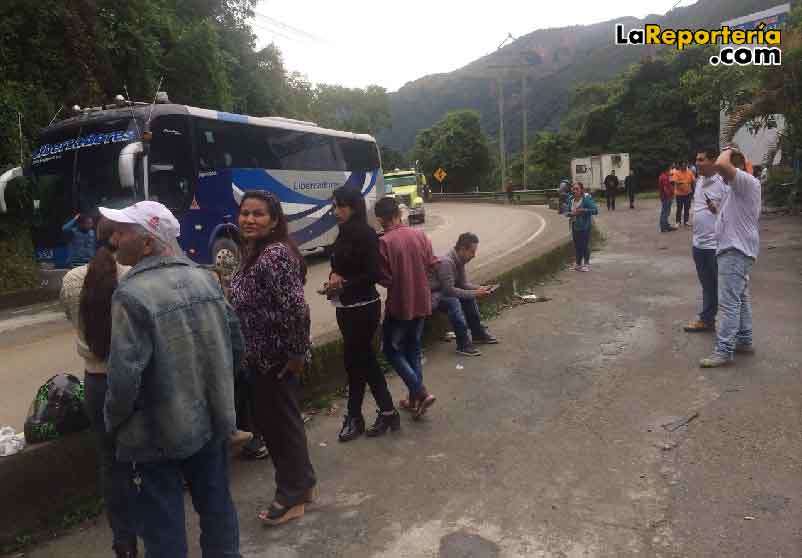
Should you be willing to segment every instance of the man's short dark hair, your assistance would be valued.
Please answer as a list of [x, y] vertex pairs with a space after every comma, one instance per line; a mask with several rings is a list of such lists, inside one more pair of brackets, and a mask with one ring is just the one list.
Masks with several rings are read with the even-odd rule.
[[732, 165], [741, 170], [746, 170], [746, 159], [742, 152], [737, 151], [733, 151], [731, 155], [730, 161]]
[[714, 161], [717, 159], [720, 153], [718, 148], [709, 144], [708, 146], [702, 146], [697, 149], [697, 153], [704, 153], [706, 159]]
[[379, 218], [389, 220], [400, 216], [400, 211], [398, 203], [396, 199], [391, 197], [384, 197], [377, 201], [374, 207], [374, 214]]
[[468, 248], [473, 245], [480, 243], [477, 235], [473, 233], [469, 232], [465, 232], [459, 236], [455, 247], [457, 250], [461, 249]]

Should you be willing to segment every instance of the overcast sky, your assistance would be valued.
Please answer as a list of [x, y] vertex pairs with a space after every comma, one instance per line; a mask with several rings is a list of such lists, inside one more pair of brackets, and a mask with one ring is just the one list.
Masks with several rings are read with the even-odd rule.
[[[518, 37], [543, 28], [595, 23], [623, 16], [642, 17], [651, 13], [664, 14], [676, 4], [678, 0], [613, 0], [589, 2], [585, 0], [492, 0], [480, 9], [473, 8], [469, 2], [454, 0], [340, 0], [336, 1], [316, 0], [260, 0], [253, 23], [260, 48], [274, 41], [282, 51], [287, 69], [305, 74], [313, 83], [335, 83], [355, 88], [377, 83], [393, 92], [408, 82], [429, 74], [453, 71], [496, 49], [509, 32]], [[679, 6], [692, 5], [696, 0], [680, 0]]]

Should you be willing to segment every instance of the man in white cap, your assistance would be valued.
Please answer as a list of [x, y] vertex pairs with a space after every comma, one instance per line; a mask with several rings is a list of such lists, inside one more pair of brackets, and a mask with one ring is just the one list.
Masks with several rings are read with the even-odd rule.
[[117, 460], [130, 463], [139, 535], [143, 538], [148, 558], [178, 558], [187, 556], [182, 480], [186, 480], [201, 524], [200, 544], [204, 556], [239, 557], [239, 535], [237, 515], [229, 491], [227, 439], [235, 430], [233, 375], [242, 355], [243, 341], [238, 320], [212, 275], [183, 256], [178, 245], [179, 223], [168, 209], [155, 201], [143, 201], [121, 210], [99, 208], [102, 215], [116, 224], [112, 238], [120, 264], [134, 266], [119, 283], [112, 300], [112, 328], [105, 413], [107, 428], [116, 435]]

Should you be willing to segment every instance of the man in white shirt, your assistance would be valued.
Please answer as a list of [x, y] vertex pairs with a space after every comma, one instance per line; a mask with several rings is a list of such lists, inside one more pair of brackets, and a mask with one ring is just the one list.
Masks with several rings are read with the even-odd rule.
[[716, 232], [717, 214], [727, 187], [713, 168], [719, 153], [716, 147], [706, 147], [697, 151], [696, 160], [696, 167], [698, 171], [695, 187], [696, 194], [692, 200], [693, 231], [692, 251], [699, 281], [702, 288], [702, 305], [697, 319], [690, 322], [683, 328], [688, 332], [702, 332], [714, 330], [718, 301], [717, 293], [718, 285], [717, 278], [718, 272], [716, 260], [717, 241]]
[[757, 179], [745, 171], [745, 158], [738, 150], [728, 147], [721, 153], [714, 166], [727, 186], [716, 224], [717, 248], [719, 321], [714, 351], [710, 356], [699, 361], [702, 368], [720, 367], [731, 362], [735, 353], [753, 354], [752, 335], [752, 308], [749, 284], [752, 267], [759, 251], [759, 220], [761, 209], [761, 185]]

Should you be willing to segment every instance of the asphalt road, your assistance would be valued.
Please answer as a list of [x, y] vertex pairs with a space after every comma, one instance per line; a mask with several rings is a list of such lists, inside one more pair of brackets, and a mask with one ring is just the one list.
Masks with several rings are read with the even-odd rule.
[[[480, 358], [458, 358], [448, 342], [427, 348], [426, 384], [439, 399], [422, 423], [405, 418], [399, 435], [337, 444], [343, 401], [334, 416], [316, 415], [309, 428], [310, 449], [321, 487], [321, 499], [300, 521], [275, 529], [263, 528], [255, 513], [269, 503], [273, 488], [271, 463], [233, 461], [232, 488], [240, 519], [242, 553], [245, 558], [351, 557], [368, 558], [597, 558], [620, 557], [681, 558], [802, 557], [802, 492], [800, 420], [802, 416], [802, 319], [798, 305], [802, 264], [802, 220], [779, 218], [763, 220], [763, 250], [753, 273], [756, 356], [739, 356], [732, 367], [700, 370], [697, 361], [712, 349], [711, 334], [686, 334], [681, 326], [696, 313], [699, 289], [690, 252], [690, 232], [658, 233], [656, 204], [649, 201], [634, 211], [603, 212], [598, 220], [610, 235], [606, 245], [592, 256], [592, 273], [563, 272], [537, 290], [553, 300], [509, 309], [489, 325], [502, 344], [484, 347]], [[103, 517], [25, 554], [31, 558], [109, 556], [110, 533]], [[187, 503], [191, 557], [199, 556], [197, 518]], [[404, 395], [403, 385], [393, 376], [390, 386], [396, 397]], [[371, 412], [370, 395], [363, 411]]]
[[[36, 389], [53, 374], [64, 371], [72, 372], [82, 376], [82, 364], [74, 349], [73, 333], [60, 308], [59, 303], [47, 303], [0, 313], [0, 402], [0, 426], [6, 425], [20, 429]], [[460, 233], [468, 231], [476, 233], [480, 239], [480, 248], [476, 260], [470, 264], [472, 271], [487, 274], [492, 272], [493, 267], [503, 265], [515, 252], [539, 239], [548, 237], [555, 227], [547, 227], [546, 209], [530, 207], [511, 207], [495, 205], [437, 203], [428, 205], [428, 220], [422, 227], [431, 238], [436, 254], [444, 253], [452, 246]], [[313, 338], [322, 341], [337, 334], [334, 308], [324, 298], [315, 292], [328, 277], [329, 269], [328, 262], [321, 257], [311, 256], [306, 295], [311, 308]]]

